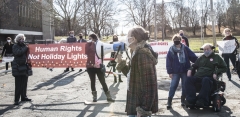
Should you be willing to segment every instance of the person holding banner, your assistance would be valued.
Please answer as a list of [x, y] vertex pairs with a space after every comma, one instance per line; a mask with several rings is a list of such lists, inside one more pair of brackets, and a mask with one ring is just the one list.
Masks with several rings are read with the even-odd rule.
[[[70, 31], [69, 33], [69, 37], [67, 39], [67, 43], [76, 43], [77, 41], [76, 37], [74, 35], [74, 31]], [[70, 66], [66, 68], [67, 69], [63, 71], [66, 72], [70, 71], [69, 70], [69, 67], [71, 67], [73, 68], [71, 68], [73, 72], [74, 70], [74, 68], [71, 66]]]
[[[81, 43], [83, 43], [88, 42], [84, 39], [83, 38], [83, 34], [81, 33], [79, 33], [79, 40], [76, 42]], [[83, 69], [79, 69], [79, 72], [83, 71], [81, 70]]]
[[24, 34], [18, 34], [15, 38], [15, 40], [16, 44], [14, 44], [12, 49], [13, 53], [14, 59], [12, 63], [12, 74], [15, 78], [15, 92], [14, 105], [19, 105], [19, 100], [21, 95], [21, 101], [30, 101], [32, 100], [28, 98], [26, 94], [27, 92], [27, 86], [28, 78], [26, 65], [27, 59], [27, 55], [28, 49], [27, 45], [24, 44], [25, 38]]
[[172, 102], [174, 95], [179, 83], [180, 78], [181, 78], [182, 88], [181, 105], [184, 106], [184, 102], [186, 97], [186, 90], [184, 86], [187, 78], [187, 72], [189, 67], [190, 69], [190, 61], [194, 63], [197, 59], [197, 57], [193, 51], [192, 53], [192, 50], [183, 44], [181, 42], [182, 39], [180, 35], [174, 35], [172, 39], [172, 41], [175, 43], [169, 49], [168, 53], [167, 54], [166, 63], [167, 73], [168, 73], [171, 80], [168, 98], [167, 105], [167, 109], [171, 108]]
[[235, 40], [235, 46], [236, 46], [235, 50], [231, 53], [222, 53], [222, 56], [224, 60], [227, 65], [227, 74], [229, 81], [231, 81], [231, 77], [229, 62], [229, 58], [234, 68], [235, 71], [236, 67], [236, 61], [237, 49], [239, 48], [239, 44], [237, 39], [233, 36], [232, 37], [231, 30], [229, 28], [225, 28], [223, 32], [223, 34], [225, 37], [223, 39], [224, 41], [229, 40]]
[[127, 93], [126, 110], [128, 117], [135, 117], [136, 115], [139, 117], [144, 117], [151, 116], [153, 112], [154, 113], [158, 112], [158, 92], [156, 64], [158, 63], [158, 57], [157, 53], [153, 52], [152, 47], [145, 42], [149, 39], [148, 33], [145, 29], [139, 26], [140, 27], [135, 27], [128, 31], [128, 33], [126, 43], [126, 47], [129, 47], [132, 51], [131, 57], [129, 57], [129, 64], [126, 64], [126, 60], [122, 60], [122, 56], [120, 53], [117, 57], [117, 62], [120, 64], [118, 64], [116, 69], [124, 74], [127, 78]]
[[[1, 56], [2, 54], [2, 57], [6, 56], [4, 57], [12, 57], [13, 55], [12, 48], [14, 44], [12, 43], [12, 39], [9, 37], [7, 37], [7, 42], [4, 46], [2, 52]], [[6, 70], [8, 70], [8, 66], [9, 62], [6, 62]], [[11, 65], [12, 67], [12, 63], [11, 61]], [[7, 72], [4, 73], [7, 74]]]
[[98, 38], [96, 34], [90, 34], [89, 36], [89, 40], [92, 40], [88, 42], [85, 47], [86, 47], [86, 53], [88, 57], [86, 66], [87, 68], [87, 72], [90, 78], [91, 83], [91, 87], [93, 98], [93, 102], [97, 102], [97, 93], [95, 84], [96, 82], [96, 75], [97, 75], [100, 82], [102, 86], [104, 91], [107, 98], [107, 101], [112, 102], [114, 102], [110, 94], [110, 90], [109, 92], [108, 87], [105, 81], [105, 73], [101, 71], [101, 67], [100, 67], [102, 63], [101, 58], [100, 60], [96, 53], [96, 43], [98, 42]]

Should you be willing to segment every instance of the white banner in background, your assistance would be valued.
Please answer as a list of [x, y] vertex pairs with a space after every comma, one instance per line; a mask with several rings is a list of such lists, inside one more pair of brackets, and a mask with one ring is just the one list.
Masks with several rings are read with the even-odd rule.
[[155, 53], [156, 51], [158, 54], [158, 58], [165, 58], [166, 57], [170, 47], [173, 45], [173, 44], [172, 40], [171, 42], [151, 42], [149, 43], [152, 47]]
[[218, 47], [219, 49], [219, 53], [232, 53], [235, 49], [236, 47], [235, 42], [236, 44], [235, 39], [232, 40], [218, 41], [217, 42]]
[[2, 62], [12, 62], [14, 59], [14, 57], [3, 57], [2, 60]]

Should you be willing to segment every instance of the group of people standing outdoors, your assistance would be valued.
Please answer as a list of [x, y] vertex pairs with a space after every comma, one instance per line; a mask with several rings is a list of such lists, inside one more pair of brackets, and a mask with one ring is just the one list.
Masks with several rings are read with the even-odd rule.
[[[235, 50], [231, 53], [223, 53], [221, 58], [218, 54], [215, 54], [214, 51], [215, 47], [210, 44], [204, 44], [202, 47], [204, 54], [199, 57], [197, 57], [193, 51], [189, 48], [189, 44], [187, 38], [183, 34], [182, 30], [179, 31], [179, 34], [173, 36], [172, 40], [174, 43], [170, 48], [167, 54], [166, 63], [167, 72], [171, 80], [168, 98], [167, 104], [167, 108], [172, 108], [172, 101], [180, 80], [181, 79], [182, 88], [181, 103], [182, 106], [188, 105], [189, 107], [194, 105], [203, 107], [204, 106], [208, 106], [210, 101], [209, 97], [214, 83], [217, 78], [217, 74], [227, 72], [228, 79], [231, 81], [231, 76], [229, 63], [229, 59], [230, 59], [235, 70], [237, 70], [238, 76], [240, 79], [240, 72], [238, 66], [236, 66], [237, 61], [236, 60], [237, 50], [239, 46], [238, 40], [231, 34], [231, 30], [227, 27], [223, 32], [224, 37], [223, 40], [235, 40]], [[201, 88], [198, 95], [196, 96], [197, 88], [194, 84], [199, 83], [201, 84]], [[216, 62], [219, 70], [215, 71]], [[180, 43], [185, 42], [187, 43]]]
[[[181, 79], [182, 86], [181, 103], [182, 106], [187, 105], [193, 105], [195, 104], [203, 106], [207, 105], [209, 100], [208, 98], [210, 89], [211, 89], [213, 82], [216, 78], [217, 73], [213, 71], [214, 67], [213, 63], [217, 61], [219, 69], [218, 72], [227, 72], [227, 76], [231, 81], [231, 75], [229, 67], [229, 58], [236, 70], [236, 51], [232, 53], [222, 55], [224, 60], [217, 54], [214, 53], [214, 47], [209, 44], [203, 45], [204, 54], [198, 58], [195, 54], [189, 47], [189, 40], [184, 36], [184, 32], [181, 30], [178, 34], [174, 35], [172, 39], [174, 43], [169, 49], [166, 59], [166, 68], [171, 80], [167, 104], [168, 109], [172, 107], [172, 100], [174, 96], [180, 80]], [[109, 66], [113, 66], [114, 70], [121, 72], [127, 77], [127, 91], [126, 110], [128, 117], [141, 116], [150, 116], [158, 111], [158, 91], [156, 66], [158, 62], [158, 56], [147, 42], [149, 38], [148, 32], [143, 28], [138, 26], [130, 29], [127, 35], [126, 46], [129, 48], [131, 53], [129, 57], [128, 56], [129, 61], [123, 60], [121, 54], [116, 55], [115, 53], [111, 53], [111, 58], [117, 58], [117, 60], [110, 61]], [[7, 42], [4, 46], [2, 56], [14, 56], [13, 62], [11, 62], [12, 74], [15, 78], [15, 92], [14, 105], [18, 105], [21, 96], [21, 101], [32, 101], [27, 97], [26, 93], [28, 78], [26, 71], [21, 72], [18, 70], [18, 66], [26, 64], [27, 60], [28, 46], [24, 42], [26, 37], [22, 34], [18, 34], [15, 38], [15, 44], [13, 44], [10, 37], [7, 38]], [[67, 39], [67, 43], [88, 43], [89, 48], [85, 54], [94, 53], [94, 66], [87, 66], [86, 70], [89, 76], [91, 83], [91, 89], [93, 97], [93, 102], [97, 102], [97, 91], [95, 85], [97, 76], [101, 84], [109, 102], [114, 102], [111, 95], [105, 80], [105, 75], [101, 70], [101, 64], [103, 64], [101, 59], [97, 57], [95, 48], [99, 40], [98, 36], [95, 34], [90, 34], [88, 37], [90, 41], [85, 40], [82, 33], [79, 34], [79, 41], [74, 35], [74, 31], [70, 31]], [[234, 39], [236, 42], [236, 49], [239, 47], [237, 39], [231, 35], [230, 29], [226, 28], [223, 33], [225, 36], [223, 40], [230, 40]], [[194, 82], [198, 82], [202, 83], [202, 88], [197, 98], [196, 96], [196, 91], [194, 87]], [[111, 43], [118, 41], [117, 35], [114, 35]], [[114, 75], [114, 82], [117, 83], [117, 77]], [[71, 65], [63, 71], [68, 72]], [[194, 69], [197, 69], [197, 73], [193, 74]], [[119, 82], [122, 82], [121, 76], [119, 76]], [[6, 70], [8, 70], [8, 63], [6, 63]], [[73, 72], [74, 68], [70, 68]], [[82, 72], [82, 69], [78, 70]], [[193, 67], [193, 65], [198, 67]]]

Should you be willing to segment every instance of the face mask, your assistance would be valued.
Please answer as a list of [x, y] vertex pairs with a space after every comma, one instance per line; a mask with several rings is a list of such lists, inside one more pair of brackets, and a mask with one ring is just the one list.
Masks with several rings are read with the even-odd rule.
[[183, 36], [183, 33], [180, 33], [180, 36]]
[[18, 43], [24, 43], [24, 40], [20, 39], [22, 40], [18, 40]]
[[180, 43], [180, 41], [174, 41], [174, 45], [179, 45]]
[[207, 57], [213, 52], [210, 50], [207, 51], [204, 51], [204, 55]]
[[133, 41], [129, 43], [129, 39], [131, 38], [127, 38], [126, 41], [125, 45], [126, 43], [126, 47], [128, 47], [135, 41]]
[[70, 34], [70, 36], [74, 36], [74, 34]]
[[82, 36], [79, 36], [79, 38], [82, 38]]
[[10, 43], [11, 41], [12, 40], [8, 40], [6, 41]]

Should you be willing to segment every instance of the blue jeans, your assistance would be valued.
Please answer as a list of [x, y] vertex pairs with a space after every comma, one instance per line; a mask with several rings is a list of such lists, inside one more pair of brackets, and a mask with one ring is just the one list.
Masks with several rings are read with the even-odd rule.
[[[191, 77], [187, 77], [186, 82], [185, 89], [187, 89], [186, 92], [186, 100], [190, 103], [195, 104], [196, 100], [200, 100], [204, 101], [204, 104], [207, 105], [209, 104], [209, 98], [211, 91], [211, 90], [213, 83], [213, 78], [209, 77], [197, 78], [193, 76]], [[196, 96], [196, 88], [195, 84], [197, 83], [201, 83], [201, 89], [198, 96]]]
[[178, 86], [180, 78], [181, 78], [182, 88], [182, 96], [185, 96], [186, 94], [185, 88], [184, 85], [185, 87], [185, 82], [187, 77], [187, 73], [180, 73], [178, 74], [172, 74], [172, 79], [170, 85], [169, 96], [167, 97], [173, 98], [176, 90]]
[[236, 55], [234, 54], [224, 54], [223, 57], [225, 62], [227, 66], [227, 72], [226, 72], [229, 80], [231, 80], [231, 74], [229, 66], [229, 58], [231, 62], [235, 69], [236, 67]]

